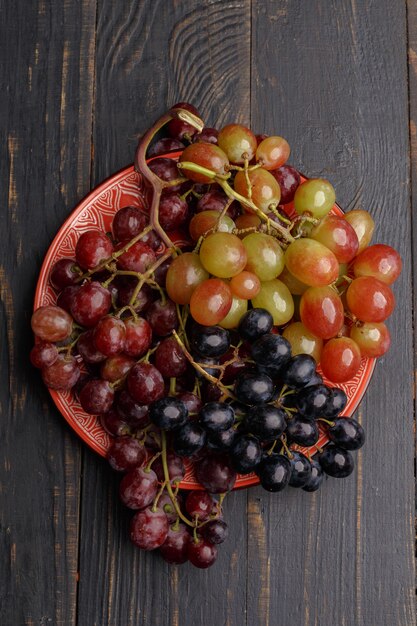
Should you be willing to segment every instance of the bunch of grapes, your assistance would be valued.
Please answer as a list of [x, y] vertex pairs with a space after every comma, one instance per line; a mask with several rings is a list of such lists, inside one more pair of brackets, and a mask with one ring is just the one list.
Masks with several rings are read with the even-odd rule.
[[[133, 543], [144, 550], [158, 549], [165, 561], [209, 567], [217, 558], [217, 546], [227, 537], [227, 525], [223, 518], [223, 498], [235, 485], [237, 475], [255, 472], [266, 491], [280, 491], [288, 485], [308, 491], [318, 490], [324, 476], [347, 477], [355, 467], [351, 452], [364, 444], [364, 432], [358, 421], [342, 414], [348, 400], [343, 390], [328, 383], [345, 383], [357, 373], [362, 357], [378, 357], [387, 351], [391, 340], [385, 322], [396, 304], [390, 286], [401, 272], [401, 260], [395, 249], [383, 244], [370, 245], [375, 223], [367, 211], [357, 210], [334, 215], [335, 191], [326, 179], [305, 179], [287, 162], [291, 149], [283, 137], [257, 135], [241, 124], [230, 124], [219, 130], [204, 127], [195, 108], [180, 102], [145, 134], [137, 149], [136, 164], [152, 190], [149, 208], [126, 206], [116, 212], [110, 233], [89, 229], [79, 237], [73, 258], [59, 259], [52, 268], [49, 279], [57, 294], [56, 304], [38, 308], [31, 318], [36, 341], [30, 357], [48, 387], [60, 391], [72, 390], [86, 413], [99, 416], [104, 429], [113, 437], [107, 459], [114, 470], [121, 472], [120, 499], [134, 512], [129, 533]], [[183, 495], [179, 488], [189, 462], [202, 489]], [[316, 444], [324, 432], [330, 442], [323, 450]], [[180, 152], [179, 160], [165, 155], [173, 150]], [[169, 136], [153, 139], [165, 127]], [[188, 245], [177, 246], [178, 232]]]

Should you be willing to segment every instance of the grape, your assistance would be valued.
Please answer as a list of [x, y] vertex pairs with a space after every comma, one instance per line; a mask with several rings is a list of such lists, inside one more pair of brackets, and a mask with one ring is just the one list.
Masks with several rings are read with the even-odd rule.
[[127, 384], [129, 392], [134, 399], [138, 402], [144, 404], [160, 399], [164, 393], [164, 381], [162, 376], [158, 370], [152, 365], [148, 363], [137, 363], [130, 371], [127, 378]]
[[63, 309], [59, 307], [51, 305], [48, 305], [37, 308], [34, 312], [31, 319], [31, 324], [34, 334], [41, 339], [47, 342], [58, 342], [66, 339], [71, 335], [73, 326], [73, 321], [70, 315]]
[[150, 405], [149, 412], [149, 416], [151, 421], [160, 428], [167, 431], [170, 431], [183, 425], [187, 421], [188, 413], [186, 406], [181, 401], [174, 397], [164, 397], [155, 401]]
[[219, 493], [224, 493], [233, 489], [236, 479], [236, 473], [232, 467], [229, 458], [223, 454], [213, 453], [206, 456], [195, 464], [194, 470], [197, 481], [210, 493], [216, 494]]
[[248, 301], [239, 298], [233, 297], [231, 306], [229, 311], [227, 314], [219, 323], [220, 326], [226, 329], [232, 329], [237, 327], [242, 316], [246, 313], [248, 306]]
[[329, 339], [337, 335], [343, 325], [344, 319], [344, 310], [342, 301], [336, 291], [330, 287], [326, 286], [322, 287], [311, 287], [302, 295], [300, 303], [300, 315], [303, 325], [315, 336], [322, 339]]
[[257, 275], [249, 271], [242, 271], [242, 272], [233, 277], [230, 282], [230, 287], [234, 296], [241, 299], [249, 300], [257, 296], [261, 287], [261, 283]]
[[233, 465], [238, 472], [242, 474], [253, 472], [261, 460], [262, 454], [262, 450], [259, 442], [257, 438], [249, 435], [242, 435], [237, 438], [230, 451]]
[[275, 238], [270, 235], [262, 233], [251, 233], [244, 238], [242, 242], [246, 250], [247, 256], [247, 261], [245, 269], [253, 273], [258, 277], [260, 281], [269, 281], [279, 276], [284, 268], [284, 254], [279, 244]]
[[295, 415], [288, 423], [286, 431], [286, 434], [290, 441], [299, 445], [309, 447], [317, 443], [319, 436], [319, 431], [317, 422], [300, 415]]
[[220, 452], [230, 450], [236, 440], [238, 436], [238, 432], [234, 428], [230, 428], [230, 429], [213, 433], [209, 433], [208, 438], [208, 447], [213, 450]]
[[104, 380], [97, 379], [93, 379], [86, 382], [83, 386], [79, 394], [79, 400], [82, 407], [88, 414], [100, 414], [107, 413], [110, 409], [114, 400], [114, 391], [109, 382]]
[[149, 424], [148, 405], [142, 404], [138, 402], [130, 395], [126, 389], [122, 389], [118, 397], [116, 402], [118, 414], [133, 428], [141, 429]]
[[164, 542], [159, 549], [161, 555], [165, 561], [171, 564], [180, 564], [185, 563], [188, 559], [188, 544], [191, 539], [189, 533], [185, 524], [179, 524], [178, 526], [169, 528], [167, 536]]
[[253, 308], [243, 315], [239, 323], [239, 333], [242, 338], [247, 341], [253, 341], [265, 334], [269, 333], [273, 326], [273, 319], [271, 314], [266, 309], [258, 308]]
[[[154, 251], [142, 241], [138, 241], [132, 245], [118, 257], [117, 262], [119, 269], [141, 273], [145, 273], [156, 261], [156, 256]], [[126, 245], [122, 242], [117, 247], [118, 250]]]
[[281, 194], [280, 203], [285, 205], [293, 201], [296, 190], [300, 183], [300, 175], [296, 169], [286, 164], [276, 169], [272, 170], [271, 173], [275, 178], [280, 186]]
[[178, 399], [180, 399], [185, 405], [188, 411], [190, 417], [198, 414], [202, 406], [202, 401], [198, 396], [193, 393], [189, 392], [182, 392], [177, 395]]
[[325, 473], [333, 477], [342, 478], [349, 476], [353, 472], [354, 466], [353, 456], [347, 451], [330, 443], [319, 456], [319, 461], [321, 466]]
[[32, 364], [37, 368], [49, 367], [57, 360], [58, 356], [58, 350], [56, 346], [52, 343], [44, 341], [38, 341], [32, 349], [30, 353], [30, 359]]
[[327, 432], [330, 440], [338, 446], [346, 450], [356, 450], [362, 447], [365, 442], [365, 434], [361, 425], [355, 420], [349, 417], [341, 417], [334, 420], [333, 424], [328, 427]]
[[179, 304], [189, 304], [193, 292], [196, 287], [204, 281], [208, 279], [209, 275], [202, 265], [198, 254], [191, 252], [185, 252], [174, 259], [168, 270], [166, 280], [166, 289], [169, 296], [173, 301]]
[[[176, 162], [174, 160], [169, 158], [157, 157], [148, 163], [148, 166], [154, 174], [164, 182], [168, 182], [175, 181], [179, 179], [181, 175], [178, 170]], [[181, 182], [177, 185], [170, 185], [170, 190], [174, 192], [175, 191], [179, 191], [181, 187]]]
[[141, 465], [146, 461], [147, 457], [146, 449], [138, 440], [128, 436], [123, 436], [115, 439], [111, 444], [107, 452], [107, 460], [112, 468], [117, 471], [122, 472], [130, 470], [137, 466]]
[[153, 157], [176, 151], [182, 151], [185, 147], [184, 143], [176, 139], [167, 137], [165, 138], [161, 138], [148, 148], [147, 155], [149, 157]]
[[284, 431], [286, 427], [286, 416], [285, 411], [272, 405], [267, 404], [265, 405], [255, 406], [251, 408], [246, 417], [245, 423], [248, 431], [252, 434], [259, 438], [260, 441], [268, 443], [279, 437]]
[[201, 538], [196, 542], [190, 538], [187, 547], [187, 555], [190, 562], [196, 567], [203, 569], [210, 567], [215, 561], [217, 557], [217, 550], [216, 546]]
[[[279, 204], [281, 193], [279, 185], [271, 173], [261, 167], [257, 169], [248, 171], [248, 176], [251, 188], [251, 194], [248, 188], [247, 179], [243, 171], [239, 171], [236, 175], [234, 182], [235, 191], [244, 197], [249, 199], [251, 195], [251, 199], [257, 208], [265, 212], [269, 211], [271, 206], [276, 206]], [[249, 212], [252, 210], [245, 206], [245, 210]]]
[[147, 216], [137, 208], [132, 206], [127, 206], [118, 210], [113, 219], [112, 228], [114, 238], [119, 241], [128, 241], [130, 240], [143, 231], [147, 223]]
[[[168, 492], [164, 491], [160, 497], [158, 501], [158, 508], [163, 510], [167, 517], [169, 523], [172, 524], [177, 521], [178, 515], [176, 511], [172, 500]], [[184, 526], [182, 523], [180, 526]]]
[[134, 359], [124, 354], [117, 354], [106, 359], [100, 369], [101, 378], [110, 382], [115, 382], [125, 377], [135, 363]]
[[251, 161], [255, 155], [257, 144], [256, 137], [249, 128], [239, 124], [229, 124], [222, 128], [218, 135], [218, 144], [227, 155], [230, 161], [237, 164], [243, 164], [245, 160]]
[[323, 345], [323, 340], [317, 337], [307, 329], [305, 325], [301, 322], [293, 322], [285, 328], [282, 334], [283, 337], [288, 340], [291, 345], [291, 351], [294, 356], [301, 354], [309, 354], [317, 362], [319, 362]]
[[278, 335], [267, 333], [258, 338], [251, 346], [251, 355], [255, 362], [259, 365], [273, 368], [278, 371], [286, 365], [291, 357], [291, 347], [288, 341], [284, 338]]
[[321, 286], [331, 284], [338, 278], [339, 272], [339, 265], [334, 253], [319, 242], [309, 238], [303, 238], [296, 240], [290, 244], [285, 252], [285, 264], [288, 270], [300, 281], [310, 286]]
[[190, 457], [200, 450], [205, 446], [207, 437], [206, 433], [200, 425], [194, 422], [195, 423], [186, 423], [177, 430], [176, 431], [173, 440], [173, 450], [179, 455], [185, 457]]
[[292, 388], [302, 387], [308, 384], [308, 383], [315, 373], [316, 365], [314, 358], [307, 354], [298, 354], [300, 355], [293, 356], [286, 364], [285, 370], [282, 376], [282, 381], [288, 386]]
[[65, 288], [58, 294], [56, 305], [71, 314], [71, 310], [74, 300], [75, 294], [79, 291], [80, 287], [79, 285], [71, 285]]
[[371, 276], [364, 276], [354, 279], [349, 286], [346, 295], [347, 303], [350, 311], [360, 320], [364, 322], [382, 322], [390, 316], [394, 309], [395, 305], [395, 298], [389, 286], [385, 283]]
[[307, 290], [309, 286], [299, 280], [285, 267], [279, 276], [279, 280], [287, 286], [289, 290], [292, 295], [301, 295]]
[[143, 550], [153, 550], [161, 546], [165, 541], [167, 537], [169, 529], [168, 521], [164, 512], [158, 509], [155, 511], [149, 507], [136, 513], [133, 517], [130, 524], [130, 539], [137, 547]]
[[161, 341], [154, 354], [154, 364], [164, 378], [179, 377], [187, 371], [187, 360], [181, 348], [175, 338], [169, 337]]
[[194, 320], [200, 324], [210, 326], [217, 324], [226, 316], [230, 309], [232, 304], [232, 294], [230, 288], [225, 282], [218, 278], [211, 278], [201, 282], [194, 290], [191, 296], [190, 305], [190, 312]]
[[330, 389], [322, 384], [316, 384], [318, 385], [307, 386], [299, 391], [296, 397], [296, 407], [301, 414], [311, 419], [319, 417], [322, 415], [330, 397]]
[[345, 407], [347, 403], [347, 398], [346, 394], [342, 389], [338, 388], [330, 388], [330, 396], [324, 408], [323, 413], [323, 417], [334, 417], [341, 413]]
[[[208, 143], [199, 142], [186, 147], [179, 159], [180, 163], [187, 162], [192, 162], [205, 168], [210, 170], [216, 174], [225, 175], [229, 165], [229, 161], [226, 155], [222, 149], [216, 145]], [[213, 180], [204, 174], [195, 172], [182, 168], [182, 173], [191, 180], [198, 183], [209, 183]]]
[[50, 275], [50, 281], [53, 287], [58, 290], [62, 290], [66, 287], [75, 285], [80, 275], [80, 274], [76, 269], [75, 260], [67, 258], [62, 258], [53, 265]]
[[256, 150], [256, 160], [267, 170], [275, 170], [283, 165], [288, 159], [290, 155], [290, 147], [288, 143], [284, 138], [277, 136], [271, 136], [262, 140], [259, 144]]
[[[177, 140], [181, 141], [185, 140], [190, 141], [195, 134], [197, 133], [197, 129], [193, 126], [184, 121], [179, 118], [174, 118], [168, 123], [167, 128], [169, 135], [173, 138]], [[175, 105], [170, 108], [178, 108], [185, 109], [189, 111], [198, 117], [200, 116], [197, 110], [194, 106], [186, 102], [182, 102]]]
[[402, 261], [400, 256], [397, 251], [388, 245], [381, 244], [377, 244], [366, 248], [356, 257], [353, 264], [353, 270], [355, 277], [368, 276], [372, 276], [389, 285], [395, 281], [401, 273], [402, 265]]
[[119, 437], [125, 435], [129, 432], [129, 427], [127, 423], [121, 418], [117, 411], [112, 408], [110, 411], [104, 414], [100, 415], [100, 422], [105, 431], [109, 434], [114, 437]]
[[290, 479], [291, 473], [291, 464], [287, 457], [280, 454], [272, 454], [266, 456], [261, 462], [256, 469], [256, 472], [263, 488], [271, 492], [278, 492], [284, 489], [287, 485]]
[[145, 354], [150, 347], [152, 339], [152, 329], [148, 322], [142, 318], [138, 317], [136, 318], [131, 318], [124, 320], [125, 330], [124, 347], [123, 349], [126, 354], [132, 357], [138, 358]]
[[94, 342], [98, 351], [107, 356], [112, 356], [122, 351], [124, 347], [124, 342], [126, 331], [125, 323], [119, 318], [112, 316], [106, 316], [99, 321], [94, 329], [93, 334]]
[[310, 214], [315, 218], [320, 219], [327, 215], [332, 208], [335, 202], [335, 192], [333, 187], [328, 180], [316, 178], [318, 179], [310, 179], [300, 184], [297, 189], [294, 196], [294, 208], [299, 215], [306, 213]]
[[292, 452], [290, 459], [291, 469], [291, 475], [289, 481], [289, 485], [296, 487], [302, 487], [308, 484], [311, 478], [311, 465], [308, 459], [302, 453], [298, 452]]
[[[238, 216], [235, 221], [236, 228], [240, 230], [244, 230], [250, 228], [254, 229], [258, 228], [261, 224], [260, 218], [256, 215], [252, 213], [245, 213], [245, 214]], [[243, 233], [238, 235], [241, 239], [247, 236], [247, 233]]]
[[164, 302], [162, 300], [158, 300], [150, 304], [146, 312], [146, 317], [154, 333], [159, 336], [162, 337], [169, 335], [172, 331], [177, 329], [179, 325], [175, 303], [167, 298]]
[[375, 224], [373, 219], [367, 211], [360, 209], [356, 209], [345, 214], [346, 221], [352, 226], [355, 231], [359, 241], [358, 254], [360, 254], [369, 244], [373, 235]]
[[274, 386], [270, 377], [265, 374], [256, 372], [245, 372], [238, 377], [235, 384], [235, 395], [240, 402], [250, 405], [257, 405], [267, 403], [272, 399], [274, 392]]
[[[204, 193], [198, 200], [196, 208], [196, 212], [212, 211], [216, 211], [217, 213], [222, 212], [226, 205], [230, 200], [223, 190], [214, 184], [210, 186], [209, 190]], [[227, 210], [226, 214], [233, 219], [236, 216], [239, 205], [236, 201], [233, 201]]]
[[87, 363], [92, 364], [99, 363], [105, 361], [106, 357], [98, 350], [94, 341], [94, 329], [92, 329], [83, 333], [78, 337], [77, 344], [77, 350], [79, 354], [83, 359]]
[[204, 521], [209, 519], [211, 514], [215, 511], [216, 506], [216, 502], [208, 492], [199, 490], [193, 490], [188, 493], [185, 502], [185, 509], [192, 519], [198, 518], [199, 521]]
[[334, 253], [339, 263], [348, 263], [354, 258], [357, 253], [359, 245], [358, 238], [354, 229], [343, 217], [335, 215], [328, 215], [311, 231], [310, 236], [313, 239], [320, 242]]
[[313, 492], [318, 490], [323, 480], [324, 476], [323, 471], [318, 461], [312, 459], [310, 460], [311, 466], [311, 476], [309, 481], [301, 488], [307, 492]]
[[205, 127], [200, 133], [196, 133], [193, 137], [193, 142], [201, 142], [217, 144], [218, 138], [218, 130], [214, 128]]
[[83, 326], [92, 327], [96, 325], [100, 319], [106, 315], [109, 311], [111, 306], [111, 296], [109, 290], [102, 287], [99, 282], [93, 281], [81, 286], [74, 295], [71, 309], [71, 313], [76, 322]]
[[391, 342], [390, 334], [388, 329], [384, 323], [367, 323], [357, 323], [352, 326], [350, 330], [350, 337], [358, 346], [363, 357], [379, 357], [386, 353], [389, 350]]
[[202, 236], [215, 229], [216, 231], [232, 233], [235, 227], [235, 224], [231, 218], [226, 215], [220, 217], [219, 212], [212, 210], [205, 210], [193, 216], [189, 225], [189, 230], [191, 238], [196, 242]]
[[361, 353], [359, 347], [351, 338], [344, 337], [330, 339], [324, 346], [321, 357], [321, 368], [325, 377], [334, 382], [339, 383], [346, 382], [354, 377], [360, 367], [361, 359]]
[[75, 358], [71, 356], [63, 355], [59, 354], [56, 360], [51, 365], [42, 368], [42, 378], [47, 387], [55, 390], [64, 391], [70, 389], [75, 386], [80, 376], [80, 370], [77, 362]]
[[230, 233], [221, 232], [217, 232], [207, 236], [202, 243], [200, 250], [200, 259], [203, 266], [210, 274], [220, 278], [229, 278], [238, 274], [244, 269], [247, 261], [247, 255], [246, 250], [242, 242], [237, 236]]
[[194, 350], [198, 352], [198, 354], [204, 357], [219, 357], [225, 354], [230, 349], [230, 333], [226, 330], [218, 326], [211, 326], [207, 327], [197, 327], [192, 330], [190, 344]]
[[209, 402], [202, 407], [199, 416], [201, 422], [203, 426], [210, 434], [219, 432], [230, 429], [234, 422], [235, 416], [233, 408], [229, 405], [219, 402]]
[[228, 527], [225, 521], [221, 519], [213, 519], [202, 526], [200, 531], [203, 538], [211, 544], [217, 545], [224, 542], [228, 535]]
[[137, 279], [129, 276], [119, 276], [117, 282], [115, 280], [113, 284], [117, 283], [117, 297], [118, 305], [121, 307], [129, 305], [138, 313], [143, 312], [147, 309], [149, 305], [154, 299], [154, 292], [147, 284], [143, 284], [138, 293], [135, 300], [131, 305], [130, 303], [137, 286]]
[[166, 231], [170, 231], [180, 227], [186, 220], [188, 215], [188, 205], [185, 199], [181, 198], [179, 194], [171, 191], [166, 191], [161, 196], [159, 204], [159, 222], [162, 228]]
[[[172, 484], [178, 483], [182, 481], [185, 475], [185, 468], [184, 463], [182, 458], [170, 450], [167, 454], [167, 465], [170, 482]], [[157, 476], [157, 477], [160, 482], [164, 482], [165, 478], [161, 456], [154, 461], [152, 466], [153, 470]]]
[[294, 313], [294, 302], [291, 294], [286, 285], [277, 279], [266, 281], [261, 283], [261, 289], [258, 295], [252, 299], [252, 303], [255, 308], [262, 308], [267, 310], [273, 317], [274, 325], [281, 326], [290, 321]]
[[150, 504], [155, 497], [158, 489], [158, 481], [155, 472], [142, 467], [136, 467], [128, 472], [123, 478], [121, 482], [119, 491], [121, 500], [126, 507], [133, 509], [142, 509]]
[[110, 240], [104, 232], [96, 230], [90, 230], [81, 234], [77, 242], [75, 250], [75, 254], [77, 262], [81, 268], [88, 270], [97, 266], [112, 255], [114, 248]]

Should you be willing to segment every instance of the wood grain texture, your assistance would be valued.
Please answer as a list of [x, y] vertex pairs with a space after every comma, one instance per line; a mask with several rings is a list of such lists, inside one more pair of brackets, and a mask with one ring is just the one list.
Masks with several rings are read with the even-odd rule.
[[36, 371], [29, 364], [29, 354], [33, 339], [29, 326], [35, 285], [42, 258], [53, 235], [66, 216], [69, 209], [90, 186], [90, 146], [92, 99], [91, 61], [94, 51], [95, 6], [92, 2], [70, 0], [64, 3], [35, 2], [1, 3], [0, 36], [2, 55], [0, 74], [0, 124], [1, 132], [0, 183], [3, 235], [0, 251], [1, 384], [0, 399], [0, 543], [1, 547], [0, 590], [0, 623], [5, 625], [76, 624], [80, 450], [80, 444], [52, 405]]
[[[249, 0], [216, 1], [207, 3], [151, 1], [119, 4], [103, 0], [98, 5], [95, 108], [94, 123], [94, 182], [97, 183], [117, 169], [131, 162], [139, 135], [174, 103], [183, 100], [194, 102], [210, 125], [220, 125], [235, 119], [249, 122], [250, 66], [250, 4]], [[245, 622], [246, 554], [246, 492], [233, 493], [225, 502], [226, 517], [230, 523], [230, 540], [220, 548], [217, 566], [208, 571], [196, 571], [190, 564], [177, 568], [167, 566], [157, 555], [136, 551], [128, 541], [128, 521], [130, 516], [118, 503], [117, 487], [118, 479], [105, 469], [103, 461], [88, 452], [83, 469], [83, 500], [80, 536], [80, 574], [78, 619], [80, 625], [115, 626], [182, 626], [186, 624], [221, 624], [240, 626]]]
[[[394, 290], [401, 304], [389, 322], [394, 343], [388, 357], [379, 361], [371, 385], [357, 415], [367, 430], [367, 445], [356, 456], [356, 473], [344, 481], [328, 480], [318, 495], [286, 492], [266, 504], [264, 495], [251, 490], [249, 498], [249, 535], [258, 539], [250, 543], [249, 562], [261, 554], [262, 575], [248, 578], [248, 624], [284, 623], [358, 626], [364, 624], [414, 625], [413, 505], [414, 455], [412, 389], [413, 354], [412, 349], [411, 265], [407, 106], [406, 16], [404, 3], [312, 2], [253, 2], [252, 89], [252, 125], [258, 131], [285, 135], [293, 149], [292, 162], [309, 176], [324, 175], [335, 185], [339, 202], [346, 208], [363, 207], [371, 211], [377, 223], [376, 241], [388, 242], [401, 252], [405, 269]], [[264, 520], [266, 539], [260, 525]]]

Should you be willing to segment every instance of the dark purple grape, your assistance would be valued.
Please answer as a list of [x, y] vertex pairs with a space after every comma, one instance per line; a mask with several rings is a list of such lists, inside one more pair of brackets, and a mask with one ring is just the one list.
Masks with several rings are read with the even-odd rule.
[[289, 482], [292, 470], [290, 461], [284, 455], [271, 453], [273, 454], [266, 455], [256, 469], [256, 474], [258, 475], [261, 484], [264, 489], [271, 492], [279, 492], [285, 488]]
[[245, 422], [248, 431], [259, 438], [260, 441], [265, 442], [271, 442], [282, 434], [286, 427], [286, 414], [284, 410], [269, 404], [252, 407], [247, 413]]
[[332, 477], [341, 478], [347, 477], [353, 472], [354, 466], [353, 458], [349, 451], [346, 450], [333, 444], [329, 444], [319, 456], [318, 459], [321, 466], [324, 472]]
[[295, 451], [291, 453], [290, 461], [291, 467], [291, 474], [289, 484], [294, 487], [302, 487], [306, 485], [309, 481], [311, 477], [311, 465], [309, 459], [304, 455], [300, 452]]
[[281, 378], [282, 378], [283, 383], [292, 388], [303, 387], [308, 384], [316, 372], [316, 362], [313, 357], [307, 354], [299, 354], [292, 357], [286, 364]]
[[242, 339], [251, 342], [270, 332], [273, 326], [273, 319], [271, 314], [267, 310], [260, 308], [253, 308], [246, 312], [241, 318], [239, 322], [238, 331]]
[[260, 463], [262, 455], [262, 450], [258, 439], [249, 435], [243, 435], [238, 437], [230, 451], [233, 465], [236, 470], [237, 471], [242, 474], [246, 474], [254, 471], [258, 464]]
[[235, 394], [239, 402], [249, 405], [256, 405], [268, 403], [273, 397], [274, 393], [274, 384], [270, 377], [265, 374], [256, 372], [246, 372], [238, 376], [235, 386]]
[[306, 417], [313, 419], [321, 416], [330, 396], [330, 392], [329, 388], [322, 384], [310, 386], [305, 387], [299, 391], [296, 397], [296, 405], [300, 413]]
[[269, 333], [266, 333], [254, 341], [251, 347], [251, 353], [252, 357], [257, 364], [279, 371], [283, 366], [287, 364], [291, 357], [291, 344], [282, 336]]
[[218, 326], [196, 326], [191, 333], [190, 343], [193, 350], [197, 352], [200, 356], [211, 358], [216, 358], [225, 354], [230, 349], [230, 335], [229, 331]]
[[323, 480], [324, 476], [323, 471], [318, 461], [313, 459], [309, 462], [311, 462], [311, 475], [310, 479], [307, 484], [302, 487], [303, 490], [307, 492], [313, 492], [318, 490]]
[[346, 450], [356, 450], [361, 448], [365, 442], [365, 433], [363, 427], [353, 418], [342, 416], [333, 420], [333, 425], [328, 427], [327, 432], [330, 440], [338, 446]]
[[234, 422], [235, 414], [233, 409], [230, 405], [220, 402], [209, 402], [202, 407], [199, 416], [201, 422], [204, 428], [211, 434], [230, 429]]
[[150, 419], [155, 425], [164, 430], [169, 431], [173, 430], [183, 425], [186, 421], [188, 416], [188, 412], [185, 405], [181, 401], [174, 397], [168, 396], [169, 397], [164, 397], [152, 402], [149, 408], [149, 415]]
[[280, 200], [281, 204], [286, 204], [292, 202], [296, 191], [300, 183], [301, 178], [299, 173], [296, 169], [289, 165], [286, 164], [270, 172], [276, 178], [281, 190], [281, 198]]
[[342, 389], [338, 388], [330, 388], [330, 396], [324, 408], [323, 417], [330, 418], [336, 417], [338, 415], [343, 411], [346, 406], [347, 402], [347, 398], [346, 394]]
[[200, 532], [204, 539], [210, 543], [216, 545], [220, 544], [224, 542], [228, 535], [228, 525], [224, 520], [220, 519], [214, 519], [209, 521], [201, 527]]
[[172, 445], [174, 450], [179, 456], [190, 457], [201, 450], [206, 445], [207, 435], [205, 431], [198, 423], [190, 422], [191, 423], [186, 423], [177, 430], [174, 434]]
[[214, 453], [206, 456], [197, 463], [194, 468], [196, 477], [200, 484], [211, 493], [224, 493], [233, 489], [236, 479], [236, 473], [232, 466], [229, 458], [222, 454]]
[[317, 422], [301, 415], [296, 414], [292, 419], [288, 421], [286, 433], [290, 441], [302, 446], [309, 447], [317, 443], [319, 436], [319, 431]]
[[208, 447], [216, 451], [226, 451], [230, 450], [236, 441], [239, 436], [238, 432], [233, 428], [229, 428], [228, 430], [216, 432], [217, 433], [210, 433], [208, 439]]

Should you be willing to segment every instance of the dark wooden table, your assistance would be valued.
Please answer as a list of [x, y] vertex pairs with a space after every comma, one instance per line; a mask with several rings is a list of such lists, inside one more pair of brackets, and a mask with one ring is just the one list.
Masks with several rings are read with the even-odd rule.
[[[412, 243], [417, 241], [414, 213], [417, 209], [417, 6], [414, 1], [298, 0], [149, 0], [133, 1], [95, 0], [0, 0], [0, 111], [1, 141], [0, 178], [2, 243], [0, 251], [1, 332], [0, 453], [0, 626], [46, 625], [111, 626], [163, 625], [180, 626], [412, 626], [415, 622], [414, 542], [413, 305], [416, 301]], [[356, 472], [345, 481], [329, 480], [320, 492], [312, 495], [290, 489], [273, 496], [258, 488], [233, 493], [224, 504], [232, 533], [215, 566], [209, 571], [170, 567], [153, 554], [139, 553], [127, 539], [127, 516], [117, 500], [117, 481], [104, 461], [79, 440], [55, 408], [27, 358], [33, 341], [29, 326], [34, 290], [42, 259], [56, 231], [77, 202], [100, 181], [132, 161], [138, 136], [176, 100], [193, 101], [211, 126], [240, 120], [259, 132], [283, 134], [293, 147], [292, 163], [308, 175], [328, 177], [336, 187], [339, 203], [348, 210], [361, 206], [371, 212], [377, 223], [376, 241], [393, 244], [402, 254], [405, 269], [394, 289], [399, 303], [389, 323], [393, 338], [390, 354], [379, 361], [370, 388], [357, 413], [367, 432], [367, 445], [358, 453]]]

